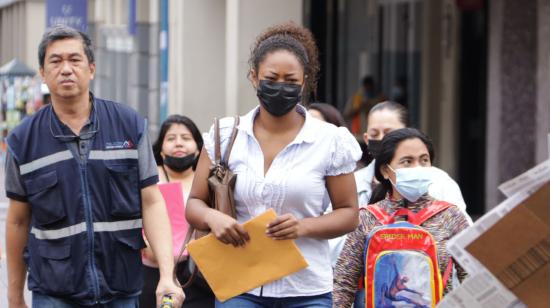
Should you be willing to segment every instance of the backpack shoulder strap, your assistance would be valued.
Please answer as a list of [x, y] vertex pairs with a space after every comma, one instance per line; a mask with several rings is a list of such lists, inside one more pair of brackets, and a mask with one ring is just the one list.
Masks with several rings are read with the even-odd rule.
[[237, 135], [238, 131], [237, 127], [239, 123], [239, 116], [235, 116], [234, 119], [234, 124], [230, 139], [223, 157], [221, 162], [223, 165], [227, 165], [231, 151]]
[[379, 206], [375, 204], [371, 204], [366, 207], [366, 210], [370, 212], [381, 224], [385, 225], [393, 222], [393, 216], [390, 215]]
[[442, 282], [443, 288], [444, 290], [446, 288], [447, 284], [452, 273], [453, 267], [453, 260], [450, 256], [448, 262], [447, 267], [442, 278]]
[[396, 217], [402, 216], [406, 216], [408, 221], [412, 218], [410, 217], [414, 217], [415, 215], [413, 212], [406, 208], [399, 208], [394, 212], [392, 216], [395, 218]]
[[410, 222], [416, 225], [420, 225], [430, 218], [452, 206], [451, 204], [444, 201], [433, 201], [432, 204], [421, 210], [413, 217], [411, 218]]

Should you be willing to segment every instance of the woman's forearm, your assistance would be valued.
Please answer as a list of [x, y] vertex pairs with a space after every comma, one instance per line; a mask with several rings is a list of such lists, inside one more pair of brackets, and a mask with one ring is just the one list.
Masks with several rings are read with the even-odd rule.
[[329, 213], [318, 217], [305, 218], [301, 220], [303, 231], [302, 236], [321, 239], [329, 239], [341, 236], [355, 230], [359, 223], [358, 208], [349, 206], [351, 207], [344, 207], [336, 209]]

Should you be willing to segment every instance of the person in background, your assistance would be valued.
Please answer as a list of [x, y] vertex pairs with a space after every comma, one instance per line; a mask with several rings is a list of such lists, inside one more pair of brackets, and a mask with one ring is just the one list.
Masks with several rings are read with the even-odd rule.
[[[316, 102], [318, 103], [313, 103], [307, 106], [309, 113], [314, 117], [318, 119], [332, 124], [338, 127], [342, 126], [346, 126], [345, 120], [339, 110], [330, 104]], [[370, 161], [369, 156], [366, 150], [366, 146], [362, 140], [360, 140], [359, 143], [363, 154], [361, 158], [357, 163], [357, 168], [361, 168], [365, 166]]]
[[346, 125], [342, 115], [338, 109], [331, 105], [326, 103], [320, 103], [316, 102], [318, 103], [313, 103], [307, 106], [309, 113], [314, 117], [322, 121], [330, 123], [338, 127], [344, 126]]
[[[188, 117], [181, 115], [171, 115], [162, 123], [158, 137], [152, 147], [159, 174], [159, 184], [170, 183], [179, 183], [182, 189], [184, 204], [186, 203], [191, 189], [196, 164], [198, 160], [199, 150], [203, 145], [202, 136], [194, 122]], [[144, 274], [144, 286], [140, 298], [140, 307], [155, 307], [155, 287], [160, 277], [157, 261], [150, 247], [142, 249]], [[182, 307], [192, 307], [203, 308], [214, 307], [214, 296], [209, 286], [197, 278], [192, 284], [184, 289], [186, 299]], [[172, 229], [174, 257], [178, 257], [186, 235], [187, 225], [185, 218], [184, 208], [178, 208], [174, 204], [166, 203]], [[186, 272], [176, 272], [179, 283], [185, 283], [189, 277]], [[178, 269], [187, 269], [187, 265], [180, 265]], [[182, 263], [188, 260], [181, 260]]]
[[407, 79], [403, 76], [397, 78], [391, 88], [389, 100], [396, 102], [402, 105], [406, 108], [407, 108], [408, 104], [407, 100], [408, 96], [407, 89]]
[[[369, 113], [367, 130], [363, 133], [363, 138], [368, 147], [368, 150], [374, 158], [379, 154], [381, 141], [385, 135], [394, 130], [407, 127], [408, 123], [408, 114], [407, 109], [398, 103], [390, 101], [387, 101], [376, 104]], [[428, 192], [434, 199], [445, 201], [455, 205], [465, 214], [470, 223], [471, 219], [466, 210], [466, 206], [459, 186], [446, 172], [434, 166], [431, 168], [433, 180]], [[375, 159], [366, 167], [359, 170], [354, 173], [356, 181], [358, 196], [358, 201], [360, 206], [365, 206], [373, 202], [369, 202], [372, 196], [372, 189], [377, 183], [374, 174]]]
[[[408, 121], [408, 114], [407, 109], [398, 103], [390, 101], [377, 103], [370, 111], [368, 117], [368, 126], [362, 137], [367, 145], [367, 149], [373, 158], [379, 153], [381, 142], [384, 136], [394, 130], [407, 127]], [[444, 171], [436, 167], [431, 167], [433, 179], [432, 184], [429, 188], [429, 194], [436, 199], [446, 201], [457, 206], [464, 213], [467, 220], [471, 225], [472, 221], [466, 210], [466, 206], [459, 187], [457, 183]], [[372, 160], [370, 164], [365, 167], [354, 172], [358, 196], [358, 203], [360, 207], [369, 205], [373, 189], [378, 183], [374, 175], [375, 160]], [[331, 250], [333, 257], [333, 264], [336, 264], [338, 258], [344, 245], [346, 236], [331, 240]], [[357, 293], [354, 308], [364, 307], [364, 289], [360, 288]]]
[[[356, 192], [352, 173], [361, 154], [357, 141], [345, 127], [337, 127], [313, 118], [300, 103], [308, 102], [307, 94], [314, 92], [319, 66], [316, 44], [310, 31], [292, 23], [271, 27], [257, 37], [249, 59], [250, 69], [249, 76], [260, 104], [240, 119], [237, 136], [228, 162], [229, 167], [237, 176], [234, 193], [237, 218], [233, 218], [209, 207], [208, 172], [214, 158], [214, 128], [205, 137], [205, 146], [201, 154], [186, 212], [188, 221], [199, 230], [210, 230], [215, 237], [224, 243], [242, 247], [250, 238], [242, 224], [272, 208], [277, 213], [278, 217], [267, 226], [266, 234], [275, 240], [293, 239], [308, 263], [307, 268], [223, 302], [216, 301], [216, 307], [332, 307], [332, 273], [327, 239], [353, 231], [358, 224]], [[225, 151], [234, 123], [234, 118], [220, 119], [221, 153]], [[327, 206], [324, 197], [327, 190], [333, 207], [332, 213], [322, 215]], [[235, 280], [240, 277], [226, 277]]]
[[[375, 176], [379, 183], [376, 188], [370, 203], [375, 204], [390, 215], [400, 209], [405, 208], [415, 213], [429, 206], [436, 200], [428, 194], [427, 187], [423, 183], [431, 177], [429, 169], [435, 157], [432, 143], [425, 135], [413, 128], [401, 128], [388, 133], [383, 139], [376, 156], [375, 169]], [[360, 210], [360, 226], [353, 232], [348, 235], [334, 271], [334, 307], [342, 308], [351, 306], [356, 295], [358, 284], [364, 272], [364, 254], [367, 237], [373, 228], [381, 224], [369, 211]], [[448, 240], [470, 225], [463, 211], [452, 205], [424, 222], [421, 227], [430, 232], [437, 244], [437, 255], [442, 277], [451, 258], [446, 249], [446, 244]], [[466, 273], [455, 261], [453, 266], [456, 270], [458, 279], [462, 281], [466, 277]], [[452, 290], [454, 276], [451, 276], [444, 287], [444, 295]], [[408, 177], [402, 177], [406, 170]]]
[[377, 103], [386, 100], [386, 96], [377, 90], [373, 76], [365, 76], [362, 80], [361, 87], [353, 96], [347, 105], [344, 112], [344, 116], [346, 120], [350, 121], [350, 131], [360, 140], [360, 136], [363, 131], [365, 131], [367, 124], [367, 116], [371, 108]]

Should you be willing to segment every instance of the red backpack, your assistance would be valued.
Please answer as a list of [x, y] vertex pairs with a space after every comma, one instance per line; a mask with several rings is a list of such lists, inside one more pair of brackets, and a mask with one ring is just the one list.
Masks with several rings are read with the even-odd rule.
[[[382, 225], [374, 228], [369, 234], [366, 241], [364, 259], [365, 268], [364, 277], [366, 297], [366, 308], [433, 307], [441, 300], [443, 289], [452, 271], [453, 264], [451, 259], [442, 278], [440, 273], [436, 246], [436, 242], [431, 234], [420, 225], [430, 218], [449, 208], [451, 204], [440, 201], [434, 201], [431, 205], [415, 213], [403, 208], [390, 215], [377, 205], [370, 205], [366, 208]], [[395, 222], [395, 218], [399, 216], [406, 216], [408, 221]]]

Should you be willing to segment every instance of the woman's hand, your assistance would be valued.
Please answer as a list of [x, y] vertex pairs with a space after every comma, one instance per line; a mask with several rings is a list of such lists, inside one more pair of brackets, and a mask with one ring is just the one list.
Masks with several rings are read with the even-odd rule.
[[266, 234], [276, 240], [295, 239], [304, 235], [304, 233], [302, 221], [297, 219], [294, 215], [288, 213], [277, 217], [277, 218], [268, 224]]
[[208, 225], [211, 231], [216, 237], [220, 241], [226, 244], [231, 244], [236, 247], [239, 246], [244, 246], [249, 239], [250, 239], [248, 233], [241, 224], [240, 224], [233, 218], [227, 215], [215, 210], [213, 210], [211, 214], [209, 214], [206, 222]]

